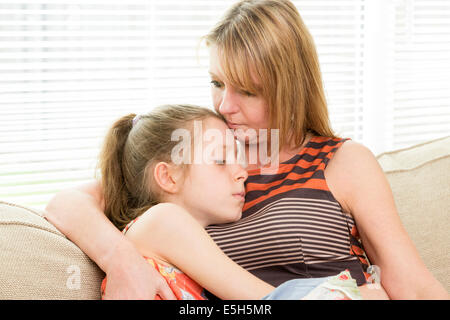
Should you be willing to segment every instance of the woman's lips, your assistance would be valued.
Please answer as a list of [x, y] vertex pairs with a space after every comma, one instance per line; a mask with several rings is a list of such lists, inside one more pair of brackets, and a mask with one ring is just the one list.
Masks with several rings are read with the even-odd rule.
[[227, 124], [229, 128], [234, 129], [238, 128], [239, 126], [239, 124], [237, 124], [227, 121]]

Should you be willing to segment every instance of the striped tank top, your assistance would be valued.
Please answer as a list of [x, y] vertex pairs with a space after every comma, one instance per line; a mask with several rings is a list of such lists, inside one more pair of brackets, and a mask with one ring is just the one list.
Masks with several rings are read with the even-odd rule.
[[260, 174], [260, 169], [248, 171], [249, 176], [246, 182], [246, 196], [242, 217], [239, 221], [222, 225], [212, 225], [206, 228], [209, 234], [217, 244], [231, 259], [256, 276], [274, 286], [295, 278], [325, 277], [337, 274], [346, 269], [350, 271], [352, 277], [361, 285], [366, 282], [368, 262], [353, 219], [349, 214], [344, 213], [341, 207], [328, 188], [323, 172], [336, 150], [347, 140], [313, 136], [303, 149], [289, 160], [281, 163], [274, 174]]

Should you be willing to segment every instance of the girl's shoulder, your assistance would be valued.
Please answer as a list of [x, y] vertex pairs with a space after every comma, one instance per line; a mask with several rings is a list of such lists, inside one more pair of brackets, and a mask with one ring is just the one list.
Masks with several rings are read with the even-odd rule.
[[171, 266], [171, 264], [165, 257], [164, 248], [174, 246], [180, 233], [182, 233], [183, 228], [188, 228], [190, 223], [194, 223], [193, 219], [187, 211], [182, 207], [172, 203], [160, 203], [150, 208], [128, 225], [125, 236], [132, 242], [142, 255], [152, 258], [167, 265]]
[[166, 203], [160, 203], [152, 207], [146, 211], [141, 215], [134, 220], [124, 229], [128, 234], [131, 230], [135, 233], [138, 231], [136, 230], [148, 232], [154, 228], [170, 227], [184, 219], [189, 219], [190, 215], [187, 210], [177, 204], [165, 202]]

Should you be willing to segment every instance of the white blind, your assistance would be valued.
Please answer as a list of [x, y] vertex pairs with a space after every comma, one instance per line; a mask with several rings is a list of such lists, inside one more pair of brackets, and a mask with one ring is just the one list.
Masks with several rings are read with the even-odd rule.
[[195, 50], [199, 37], [209, 29], [228, 5], [227, 1], [81, 0], [0, 0], [0, 199], [42, 208], [56, 191], [93, 179], [96, 159], [105, 131], [114, 119], [129, 112], [144, 112], [159, 103], [187, 102], [209, 105], [209, 92], [207, 70], [202, 71]]
[[99, 142], [106, 122], [127, 111], [141, 108], [147, 104], [149, 94], [148, 79], [149, 8], [143, 1], [88, 1], [0, 1], [0, 122], [0, 199], [35, 206], [42, 207], [55, 192], [93, 177]]
[[364, 31], [363, 27], [364, 19], [364, 2], [356, 0], [345, 0], [341, 1], [331, 0], [326, 1], [310, 0], [292, 1], [297, 7], [305, 23], [313, 36], [318, 52], [326, 95], [329, 107], [329, 113], [333, 128], [339, 135], [361, 141], [363, 139], [362, 132], [362, 123], [363, 85], [362, 81], [364, 69]]
[[[205, 34], [235, 0], [0, 0], [0, 199], [39, 208], [43, 208], [52, 195], [61, 189], [85, 182], [93, 177], [97, 154], [106, 129], [114, 119], [129, 112], [141, 113], [163, 103], [188, 103], [211, 106], [210, 96], [207, 53], [203, 46], [198, 50], [199, 37]], [[333, 127], [339, 134], [367, 144], [369, 135], [376, 138], [380, 132], [377, 126], [368, 126], [374, 114], [378, 123], [386, 124], [379, 152], [394, 146], [401, 146], [449, 133], [449, 34], [449, 1], [401, 0], [294, 0], [317, 45]], [[381, 57], [376, 51], [376, 46], [368, 46], [374, 35], [366, 31], [369, 19], [375, 27], [384, 26], [385, 33], [392, 43]], [[369, 84], [370, 68], [375, 71], [378, 65], [388, 66], [385, 76], [373, 83], [386, 82], [384, 88]], [[382, 112], [373, 109], [376, 105], [370, 97], [386, 96]], [[388, 10], [376, 17], [370, 6], [383, 2]], [[385, 20], [385, 15], [391, 15], [393, 19]]]
[[450, 1], [446, 0], [435, 1], [425, 0], [403, 0], [395, 2], [395, 31], [393, 59], [394, 71], [392, 102], [392, 148], [404, 147], [450, 134]]
[[151, 32], [151, 83], [152, 93], [151, 98], [154, 105], [169, 103], [188, 103], [211, 107], [210, 88], [209, 84], [210, 80], [208, 70], [208, 53], [204, 45], [200, 47], [200, 38], [206, 34], [234, 1], [226, 0], [215, 1], [207, 0], [188, 1], [184, 0], [151, 0], [152, 5], [151, 10], [152, 14], [150, 18]]

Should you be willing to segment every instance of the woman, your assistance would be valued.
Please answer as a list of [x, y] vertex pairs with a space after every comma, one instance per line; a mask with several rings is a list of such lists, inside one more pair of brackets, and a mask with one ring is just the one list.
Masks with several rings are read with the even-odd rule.
[[[250, 163], [248, 167], [249, 177], [246, 184], [246, 201], [243, 211], [244, 222], [239, 221], [232, 226], [214, 226], [209, 228], [210, 235], [230, 257], [263, 280], [275, 286], [288, 279], [333, 275], [336, 270], [349, 269], [360, 286], [365, 282], [368, 260], [381, 269], [381, 289], [367, 291], [376, 297], [398, 299], [448, 298], [447, 292], [425, 267], [399, 219], [388, 183], [371, 152], [357, 143], [335, 137], [330, 127], [315, 46], [294, 5], [289, 1], [256, 0], [237, 2], [205, 39], [210, 49], [210, 68], [214, 109], [226, 120], [229, 127], [236, 130], [236, 138], [245, 143], [247, 155], [251, 147], [262, 140], [259, 129], [279, 129], [279, 163], [276, 173], [266, 174], [260, 170], [265, 163]], [[106, 298], [153, 298], [156, 292], [164, 299], [175, 298], [162, 279], [149, 267], [136, 250], [107, 219], [102, 212], [103, 187], [96, 181], [91, 184], [57, 194], [47, 206], [47, 218], [93, 259], [109, 276]], [[259, 257], [259, 235], [273, 240], [264, 243], [263, 255]], [[294, 235], [284, 241], [276, 241], [276, 233]], [[287, 229], [281, 227], [292, 222], [295, 226]], [[250, 231], [255, 231], [247, 238], [241, 237]], [[269, 234], [260, 231], [269, 228]], [[244, 246], [235, 245], [243, 240]]]

